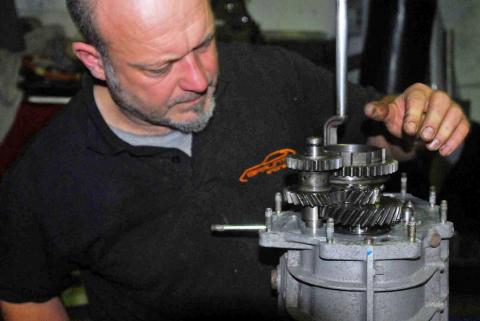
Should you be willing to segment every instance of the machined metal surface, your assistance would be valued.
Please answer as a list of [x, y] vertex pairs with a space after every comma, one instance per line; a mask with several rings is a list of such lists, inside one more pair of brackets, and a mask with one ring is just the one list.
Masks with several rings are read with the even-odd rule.
[[[339, 184], [351, 184], [356, 181], [362, 181], [365, 185], [365, 181], [372, 181], [367, 183], [373, 183], [378, 181], [377, 178], [395, 173], [398, 169], [398, 161], [391, 158], [387, 157], [385, 149], [367, 145], [345, 144], [338, 144], [336, 145], [331, 145], [326, 147], [326, 150], [330, 152], [340, 154], [343, 160], [343, 167], [334, 173], [333, 182]], [[379, 181], [381, 184], [382, 180]]]
[[323, 146], [321, 137], [308, 137], [306, 144], [305, 153], [301, 154], [289, 155], [286, 159], [286, 164], [288, 168], [299, 171], [318, 172], [337, 170], [343, 166], [342, 157], [336, 153], [327, 152]]
[[310, 228], [306, 226], [298, 212], [284, 212], [273, 216], [273, 224], [271, 232], [260, 232], [260, 245], [266, 247], [285, 248], [289, 251], [282, 256], [273, 281], [277, 289], [280, 303], [296, 320], [329, 321], [371, 321], [375, 320], [422, 321], [430, 320], [441, 321], [448, 321], [448, 240], [453, 234], [453, 225], [448, 221], [441, 223], [439, 206], [430, 207], [429, 203], [407, 194], [405, 199], [396, 194], [385, 196], [399, 200], [411, 200], [415, 209], [415, 219], [408, 224], [392, 225], [388, 233], [368, 236], [352, 234], [342, 234], [337, 232], [337, 221], [330, 217], [325, 228], [319, 228], [313, 235]]

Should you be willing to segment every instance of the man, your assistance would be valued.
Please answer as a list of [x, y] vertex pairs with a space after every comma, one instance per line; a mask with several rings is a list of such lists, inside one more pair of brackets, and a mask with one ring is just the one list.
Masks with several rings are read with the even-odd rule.
[[[275, 299], [269, 292], [270, 251], [258, 250], [256, 237], [213, 237], [208, 230], [212, 223], [250, 223], [262, 220], [264, 207], [271, 206], [274, 192], [282, 188], [286, 173], [281, 171], [268, 175], [260, 172], [243, 183], [238, 181], [244, 170], [260, 162], [270, 153], [288, 148], [300, 151], [306, 136], [320, 132], [322, 124], [332, 114], [334, 103], [333, 77], [307, 61], [282, 50], [244, 46], [220, 46], [218, 52], [214, 36], [214, 20], [207, 0], [73, 0], [67, 2], [73, 17], [88, 41], [74, 43], [73, 50], [94, 77], [87, 77], [82, 90], [59, 117], [37, 136], [24, 156], [9, 173], [2, 184], [0, 208], [1, 229], [0, 294], [5, 320], [67, 320], [58, 296], [68, 284], [71, 270], [81, 269], [88, 296], [93, 320], [185, 320], [206, 317], [210, 319], [276, 319]], [[389, 103], [380, 101], [366, 105], [366, 115], [383, 122], [393, 136], [417, 135], [427, 143], [427, 148], [448, 155], [461, 144], [470, 127], [461, 109], [444, 94], [417, 83]], [[374, 94], [352, 85], [349, 91], [353, 116], [344, 132], [344, 141], [359, 143], [362, 139], [359, 128], [364, 119], [355, 108], [368, 102]], [[387, 146], [387, 138], [376, 136], [370, 141]]]

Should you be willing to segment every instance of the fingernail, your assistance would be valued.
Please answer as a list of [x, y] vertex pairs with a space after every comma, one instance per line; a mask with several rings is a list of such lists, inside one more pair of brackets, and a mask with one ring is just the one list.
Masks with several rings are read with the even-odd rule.
[[434, 135], [434, 131], [433, 128], [429, 127], [426, 127], [422, 132], [422, 137], [426, 140], [430, 140], [432, 139]]
[[408, 133], [413, 134], [415, 133], [417, 129], [417, 125], [413, 122], [408, 122], [410, 123], [407, 123], [405, 127], [406, 127], [407, 134]]
[[447, 156], [451, 153], [451, 149], [449, 145], [445, 145], [440, 149], [440, 153], [445, 156]]
[[436, 139], [435, 139], [428, 145], [426, 146], [431, 150], [437, 150], [439, 146], [439, 141]]
[[365, 113], [370, 116], [373, 116], [374, 110], [374, 105], [370, 103], [365, 106]]

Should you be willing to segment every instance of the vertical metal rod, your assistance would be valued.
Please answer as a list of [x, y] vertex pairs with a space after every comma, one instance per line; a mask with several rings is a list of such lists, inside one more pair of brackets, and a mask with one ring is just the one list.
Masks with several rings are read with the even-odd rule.
[[432, 209], [436, 204], [436, 190], [434, 185], [430, 186], [429, 200], [429, 204]]
[[266, 231], [269, 232], [271, 231], [273, 223], [273, 211], [271, 208], [267, 208], [265, 212], [265, 221]]
[[401, 197], [405, 197], [407, 192], [407, 174], [403, 172], [402, 174], [401, 172]]
[[333, 243], [334, 241], [334, 220], [333, 218], [329, 218], [327, 219], [326, 230], [326, 237], [327, 243]]
[[283, 202], [282, 193], [278, 192], [275, 195], [275, 210], [276, 214], [281, 214], [282, 210], [282, 204]]
[[366, 304], [367, 311], [366, 321], [374, 321], [374, 279], [375, 275], [374, 262], [374, 253], [373, 246], [368, 246], [367, 249], [366, 264], [366, 268], [367, 272], [366, 275]]
[[313, 207], [307, 206], [303, 208], [302, 209], [302, 217], [304, 221], [306, 226], [312, 230], [308, 231], [308, 233], [310, 233], [314, 235], [316, 235], [318, 226], [319, 226], [320, 221], [319, 220], [319, 209], [317, 206]]
[[347, 53], [348, 39], [348, 25], [347, 4], [347, 0], [337, 0], [337, 24], [336, 47], [336, 65], [337, 95], [337, 115], [344, 117], [346, 116], [347, 97], [346, 93], [347, 79], [347, 59], [348, 51]]
[[442, 200], [441, 202], [440, 211], [441, 216], [440, 214], [441, 223], [444, 224], [447, 222], [447, 219], [448, 205], [446, 200]]
[[411, 217], [411, 218], [407, 226], [407, 231], [409, 240], [411, 243], [415, 243], [416, 241], [416, 222], [415, 217]]
[[348, 41], [348, 25], [347, 4], [347, 0], [337, 0], [336, 48], [336, 95], [337, 101], [336, 112], [337, 114], [329, 118], [324, 125], [324, 146], [337, 144], [337, 127], [345, 123], [347, 116], [347, 72], [348, 66], [347, 61], [348, 51], [347, 53]]

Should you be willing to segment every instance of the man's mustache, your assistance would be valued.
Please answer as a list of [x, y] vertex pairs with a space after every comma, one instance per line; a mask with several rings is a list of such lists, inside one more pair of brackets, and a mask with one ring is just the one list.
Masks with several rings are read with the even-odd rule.
[[168, 104], [168, 108], [170, 108], [178, 104], [191, 102], [201, 97], [205, 97], [208, 93], [212, 91], [212, 87], [216, 86], [214, 84], [210, 84], [208, 88], [202, 93], [197, 93], [193, 92], [187, 93], [179, 97], [178, 97], [172, 102]]

